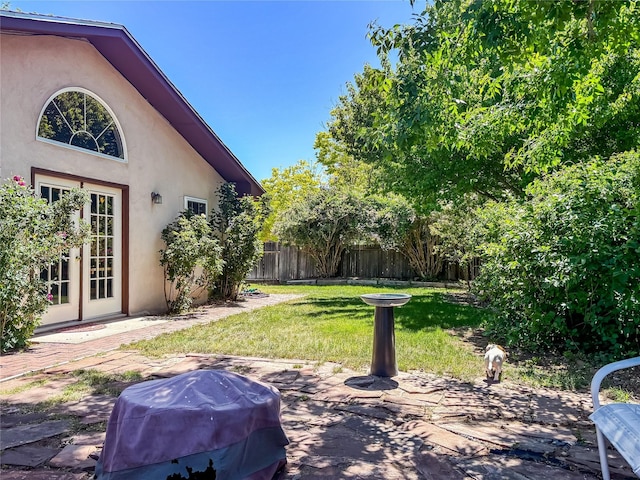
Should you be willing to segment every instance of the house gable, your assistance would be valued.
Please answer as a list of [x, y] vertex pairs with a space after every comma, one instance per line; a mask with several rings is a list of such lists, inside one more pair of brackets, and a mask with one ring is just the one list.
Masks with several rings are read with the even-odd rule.
[[145, 99], [155, 110], [159, 112], [192, 147], [203, 158], [228, 182], [235, 182], [239, 194], [261, 195], [264, 191], [260, 185], [199, 115], [123, 26], [115, 24], [20, 13], [0, 10], [0, 31], [34, 35], [55, 35], [68, 38], [84, 39], [92, 44], [96, 49]]

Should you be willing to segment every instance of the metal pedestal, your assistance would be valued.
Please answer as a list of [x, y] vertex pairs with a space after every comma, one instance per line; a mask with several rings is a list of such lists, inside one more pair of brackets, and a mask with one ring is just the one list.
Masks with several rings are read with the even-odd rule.
[[392, 377], [398, 375], [398, 369], [396, 360], [395, 345], [394, 318], [394, 307], [386, 307], [376, 306], [375, 310], [374, 325], [373, 351], [370, 375], [384, 377]]

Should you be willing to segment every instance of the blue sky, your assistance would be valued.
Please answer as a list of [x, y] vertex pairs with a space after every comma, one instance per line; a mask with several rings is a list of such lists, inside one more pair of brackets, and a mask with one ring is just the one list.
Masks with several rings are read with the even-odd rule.
[[390, 27], [398, 23], [412, 23], [412, 14], [421, 12], [424, 2], [412, 7], [408, 0], [312, 1], [151, 1], [59, 0], [36, 1], [10, 0], [10, 9], [123, 24], [127, 29], [195, 109], [258, 181], [271, 177], [271, 168], [281, 168], [294, 164], [301, 159], [312, 161], [316, 158], [313, 146], [315, 136], [330, 118], [330, 111], [355, 74], [362, 71], [365, 64], [379, 65], [374, 48], [366, 37], [369, 23], [375, 21], [381, 26]]

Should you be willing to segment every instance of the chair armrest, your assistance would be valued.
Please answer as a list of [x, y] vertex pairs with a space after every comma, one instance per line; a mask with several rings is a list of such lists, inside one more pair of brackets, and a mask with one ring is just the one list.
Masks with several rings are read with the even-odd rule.
[[599, 395], [600, 387], [601, 383], [606, 376], [611, 373], [618, 370], [629, 368], [636, 366], [640, 366], [640, 357], [635, 357], [623, 360], [622, 360], [605, 365], [597, 371], [592, 379], [591, 386], [591, 393], [594, 407], [594, 411], [600, 408]]

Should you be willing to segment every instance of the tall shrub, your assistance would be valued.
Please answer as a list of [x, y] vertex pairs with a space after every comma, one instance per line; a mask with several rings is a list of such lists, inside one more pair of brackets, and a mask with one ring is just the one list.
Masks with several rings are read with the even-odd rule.
[[488, 326], [491, 331], [507, 338], [509, 342], [535, 348], [557, 347], [562, 350], [600, 352], [614, 359], [640, 354], [640, 155], [634, 151], [603, 160], [596, 159], [586, 163], [574, 165], [533, 183], [527, 190], [530, 199], [525, 203], [511, 202], [485, 211], [485, 224], [488, 241], [484, 247], [483, 268], [474, 285], [478, 294], [490, 301], [497, 314]]
[[211, 214], [210, 225], [220, 244], [224, 263], [222, 271], [210, 292], [210, 296], [231, 300], [236, 300], [243, 282], [248, 274], [263, 254], [263, 244], [259, 238], [265, 220], [269, 212], [267, 201], [256, 200], [252, 197], [246, 196], [239, 197], [233, 183], [223, 183], [217, 191], [219, 201], [217, 209]]
[[160, 264], [164, 267], [165, 283], [165, 298], [169, 312], [174, 313], [181, 313], [189, 310], [195, 298], [199, 297], [202, 293], [208, 290], [222, 270], [221, 248], [215, 238], [213, 238], [211, 229], [204, 215], [196, 215], [186, 210], [162, 231], [162, 239], [167, 247], [160, 251]]
[[307, 253], [314, 259], [318, 273], [322, 277], [332, 277], [336, 275], [342, 254], [350, 245], [363, 236], [367, 223], [367, 213], [365, 204], [360, 198], [350, 193], [327, 187], [309, 195], [304, 201], [294, 205], [281, 216], [277, 221], [274, 228], [283, 243], [297, 246]]
[[88, 201], [88, 193], [76, 189], [64, 194], [59, 200], [51, 204], [37, 195], [20, 176], [16, 176], [0, 185], [0, 318], [1, 340], [0, 348], [2, 352], [25, 347], [49, 304], [50, 297], [47, 293], [47, 286], [40, 278], [40, 271], [58, 260], [59, 256], [73, 247], [78, 247], [88, 240], [88, 226], [84, 223], [76, 224], [73, 219], [74, 213]]
[[367, 199], [370, 223], [370, 231], [378, 244], [385, 250], [395, 250], [400, 252], [408, 261], [415, 274], [422, 280], [434, 280], [442, 270], [444, 256], [437, 253], [438, 236], [431, 233], [432, 215], [419, 215], [404, 197], [393, 195], [387, 195], [386, 197], [372, 196]]

